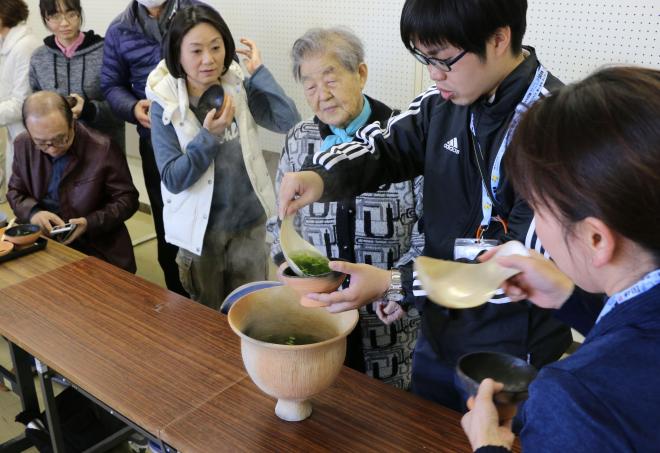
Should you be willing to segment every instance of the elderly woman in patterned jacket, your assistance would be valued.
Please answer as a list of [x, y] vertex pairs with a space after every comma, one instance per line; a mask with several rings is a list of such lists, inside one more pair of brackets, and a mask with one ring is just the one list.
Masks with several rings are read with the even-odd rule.
[[[315, 116], [296, 125], [288, 134], [276, 178], [276, 190], [284, 173], [300, 170], [305, 162], [315, 153], [351, 140], [358, 129], [374, 122], [386, 123], [394, 112], [386, 104], [362, 94], [368, 74], [362, 43], [351, 31], [342, 28], [310, 29], [294, 43], [292, 51], [294, 78], [302, 84], [306, 100]], [[315, 203], [301, 210], [296, 219], [296, 226], [302, 236], [330, 258], [339, 258], [389, 269], [412, 260], [423, 248], [423, 236], [419, 230], [422, 207], [422, 177], [384, 186], [377, 192], [364, 194], [341, 202]], [[406, 313], [399, 304], [380, 301], [360, 309], [360, 323], [349, 339], [347, 365], [401, 388], [407, 388], [410, 383], [411, 358], [419, 323], [419, 312], [411, 306]], [[275, 236], [270, 253], [278, 264], [283, 261], [279, 240], [279, 229], [276, 216], [268, 221], [268, 230]]]

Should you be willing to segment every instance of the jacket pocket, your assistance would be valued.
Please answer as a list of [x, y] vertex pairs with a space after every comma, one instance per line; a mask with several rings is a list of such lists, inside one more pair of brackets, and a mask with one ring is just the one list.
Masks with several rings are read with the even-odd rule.
[[190, 296], [191, 299], [198, 301], [199, 295], [195, 287], [193, 271], [194, 273], [194, 265], [192, 256], [187, 252], [182, 249], [179, 249], [175, 260], [178, 266], [179, 272], [179, 278], [182, 285], [185, 290]]

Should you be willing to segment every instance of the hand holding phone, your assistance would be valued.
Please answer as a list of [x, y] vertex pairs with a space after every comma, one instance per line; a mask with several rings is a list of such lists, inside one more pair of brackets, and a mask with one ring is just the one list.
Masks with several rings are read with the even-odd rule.
[[50, 236], [58, 241], [63, 242], [67, 240], [71, 235], [78, 225], [73, 223], [66, 223], [66, 224], [52, 228], [50, 231]]

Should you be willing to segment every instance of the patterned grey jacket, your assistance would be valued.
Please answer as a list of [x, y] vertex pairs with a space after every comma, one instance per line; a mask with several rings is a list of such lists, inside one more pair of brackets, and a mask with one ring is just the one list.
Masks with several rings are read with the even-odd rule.
[[[421, 254], [424, 247], [424, 236], [421, 230], [423, 176], [415, 179], [381, 187], [379, 191], [339, 202], [314, 203], [302, 209], [295, 219], [295, 226], [303, 238], [314, 245], [329, 258], [341, 258], [353, 262], [370, 264], [387, 270], [408, 263]], [[361, 344], [357, 355], [364, 363], [364, 370], [367, 374], [402, 388], [408, 388], [410, 377], [411, 357], [418, 331], [419, 315], [415, 307], [409, 309], [407, 315], [389, 326], [383, 325], [370, 305], [360, 309], [360, 327]], [[331, 133], [326, 125], [315, 118], [298, 123], [288, 134], [276, 176], [275, 186], [278, 193], [283, 175], [287, 172], [300, 171], [306, 161], [310, 161], [314, 153], [319, 152], [324, 137]], [[267, 230], [274, 236], [270, 254], [277, 263], [283, 261], [279, 240], [279, 229], [277, 217], [268, 219]], [[393, 112], [388, 106], [368, 97], [373, 112], [368, 122], [380, 121], [384, 124]], [[351, 365], [351, 355], [355, 350], [349, 337], [348, 364]]]

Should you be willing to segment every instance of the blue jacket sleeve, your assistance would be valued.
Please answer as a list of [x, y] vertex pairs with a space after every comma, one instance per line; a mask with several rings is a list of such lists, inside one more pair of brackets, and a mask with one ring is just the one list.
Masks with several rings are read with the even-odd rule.
[[630, 451], [630, 446], [625, 445], [625, 437], [613, 416], [603, 402], [569, 372], [548, 367], [543, 369], [530, 388], [530, 396], [523, 407], [523, 428], [520, 435], [523, 451], [545, 451], [549, 452], [568, 451], [591, 451], [595, 452], [618, 451]]
[[578, 331], [585, 337], [594, 325], [605, 303], [605, 295], [589, 293], [576, 286], [574, 291], [570, 298], [564, 303], [560, 309], [555, 312], [555, 317]]
[[167, 189], [173, 193], [180, 193], [195, 184], [208, 168], [214, 159], [219, 147], [216, 139], [206, 128], [201, 128], [199, 132], [188, 145], [185, 154], [181, 148], [174, 127], [170, 124], [164, 125], [162, 119], [163, 109], [158, 103], [153, 102], [150, 109], [151, 123], [151, 137], [157, 166], [161, 176], [161, 180]]
[[129, 82], [129, 67], [119, 51], [119, 30], [115, 27], [111, 26], [108, 30], [105, 40], [104, 45], [103, 65], [101, 69], [101, 87], [105, 97], [110, 106], [117, 116], [130, 123], [137, 124], [137, 121], [133, 111], [136, 104], [139, 100], [132, 91]]
[[245, 87], [250, 111], [257, 124], [271, 131], [281, 133], [285, 133], [300, 121], [300, 116], [292, 99], [287, 96], [281, 87], [274, 78], [271, 72], [262, 64], [245, 82]]

